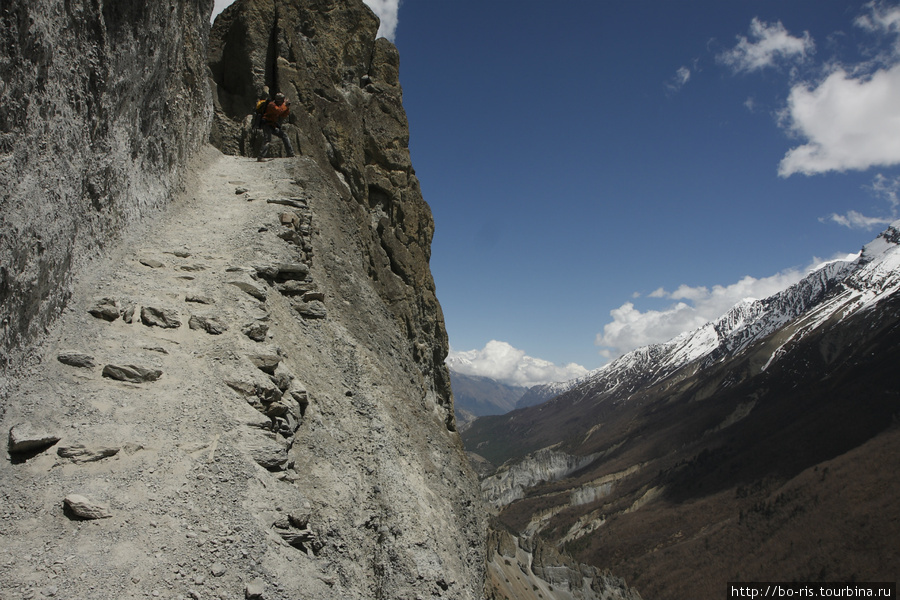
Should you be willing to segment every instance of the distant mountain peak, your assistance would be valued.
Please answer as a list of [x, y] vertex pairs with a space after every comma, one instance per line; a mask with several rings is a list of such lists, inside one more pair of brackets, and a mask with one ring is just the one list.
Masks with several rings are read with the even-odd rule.
[[683, 333], [668, 341], [634, 349], [580, 378], [534, 387], [519, 402], [518, 408], [537, 404], [582, 386], [594, 387], [606, 378], [610, 387], [623, 385], [625, 373], [640, 373], [642, 382], [649, 378], [662, 378], [687, 364], [700, 359], [715, 362], [740, 351], [791, 322], [836, 294], [838, 288], [856, 290], [860, 294], [850, 294], [842, 300], [838, 300], [826, 310], [829, 315], [843, 308], [852, 312], [860, 308], [859, 303], [871, 304], [900, 287], [900, 220], [893, 223], [857, 254], [841, 259], [824, 262], [800, 281], [784, 290], [764, 299], [744, 298], [719, 318], [694, 330]]

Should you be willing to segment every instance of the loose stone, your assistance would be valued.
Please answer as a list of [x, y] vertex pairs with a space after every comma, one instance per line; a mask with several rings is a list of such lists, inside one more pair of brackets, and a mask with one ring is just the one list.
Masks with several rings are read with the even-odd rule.
[[90, 520], [108, 518], [112, 516], [107, 506], [96, 503], [81, 495], [75, 494], [71, 494], [65, 497], [64, 502], [65, 506], [77, 517]]
[[59, 354], [57, 358], [59, 362], [70, 366], [89, 369], [96, 366], [92, 356], [78, 352], [64, 352]]
[[12, 427], [9, 431], [9, 443], [8, 448], [10, 453], [18, 453], [29, 452], [50, 446], [58, 442], [61, 438], [49, 432], [38, 430], [28, 423], [20, 423]]
[[162, 371], [157, 369], [149, 369], [133, 365], [128, 365], [122, 366], [109, 364], [105, 366], [102, 372], [102, 376], [115, 380], [136, 383], [140, 383], [156, 381], [162, 375]]

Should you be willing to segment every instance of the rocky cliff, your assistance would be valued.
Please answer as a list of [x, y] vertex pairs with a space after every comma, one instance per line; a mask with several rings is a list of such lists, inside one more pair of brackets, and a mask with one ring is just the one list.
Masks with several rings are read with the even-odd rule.
[[285, 128], [295, 148], [316, 162], [345, 200], [348, 211], [359, 229], [372, 232], [361, 241], [374, 284], [402, 327], [431, 393], [430, 400], [445, 418], [448, 428], [455, 429], [448, 371], [444, 363], [449, 346], [428, 263], [434, 227], [430, 209], [423, 199], [408, 150], [409, 134], [399, 79], [399, 54], [386, 38], [375, 39], [379, 20], [362, 2], [336, 2], [332, 0], [238, 0], [217, 19], [210, 37], [210, 59], [216, 107], [211, 142], [227, 154], [256, 156], [260, 141], [250, 116], [258, 98], [281, 91], [291, 103], [292, 111]]
[[[3, 309], [10, 311], [4, 349], [25, 358], [3, 372], [0, 423], [8, 435], [7, 460], [0, 462], [0, 597], [144, 598], [481, 598], [485, 571], [485, 526], [478, 488], [457, 435], [444, 357], [448, 344], [427, 261], [433, 224], [410, 163], [394, 47], [374, 38], [378, 21], [359, 0], [277, 3], [260, 0], [237, 2], [216, 25], [209, 52], [215, 103], [189, 54], [203, 55], [208, 4], [172, 3], [127, 11], [115, 3], [16, 5], [4, 14], [4, 46], [22, 54], [3, 57], [3, 95], [33, 103], [37, 88], [72, 98], [67, 118], [89, 136], [77, 139], [54, 121], [28, 117], [18, 126], [6, 111], [2, 181], [11, 182], [4, 200], [4, 251], [21, 263], [3, 261]], [[258, 83], [282, 89], [294, 103], [289, 128], [304, 156], [262, 163], [247, 157], [254, 133], [246, 126]], [[66, 260], [23, 235], [44, 230], [72, 238]], [[32, 184], [16, 187], [17, 169], [36, 169]], [[79, 61], [96, 56], [107, 83]], [[247, 93], [227, 82], [247, 76]], [[141, 111], [121, 101], [132, 90]], [[88, 268], [78, 268], [80, 253], [93, 255]], [[168, 89], [190, 89], [196, 93], [167, 97]], [[34, 31], [41, 32], [41, 46], [28, 45]], [[209, 138], [224, 152], [200, 145]]]
[[74, 0], [62, 3], [51, 0], [9, 0], [0, 11], [0, 261], [0, 368], [14, 365], [23, 345], [36, 339], [57, 316], [69, 297], [73, 273], [134, 223], [163, 207], [182, 177], [185, 163], [205, 139], [211, 114], [205, 62], [206, 39], [212, 0], [195, 0], [166, 3], [132, 3]]

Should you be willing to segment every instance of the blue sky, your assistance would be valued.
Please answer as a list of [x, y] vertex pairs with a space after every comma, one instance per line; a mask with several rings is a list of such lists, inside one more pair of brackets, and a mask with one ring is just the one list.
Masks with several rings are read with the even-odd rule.
[[385, 34], [398, 45], [413, 164], [437, 224], [431, 264], [455, 356], [463, 358], [466, 371], [524, 385], [576, 376], [638, 346], [663, 341], [715, 318], [744, 297], [764, 297], [794, 283], [818, 262], [856, 252], [897, 216], [900, 181], [900, 9], [897, 2], [868, 3], [825, 0], [558, 0], [403, 0], [368, 2], [388, 19]]

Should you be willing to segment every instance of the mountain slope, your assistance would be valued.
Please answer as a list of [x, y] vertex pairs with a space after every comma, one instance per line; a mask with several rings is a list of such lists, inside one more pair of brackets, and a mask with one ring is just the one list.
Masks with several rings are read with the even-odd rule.
[[[900, 413], [900, 379], [895, 366], [900, 358], [900, 316], [898, 231], [896, 222], [852, 261], [829, 264], [786, 291], [761, 301], [741, 303], [720, 320], [669, 342], [631, 352], [594, 373], [589, 380], [542, 405], [476, 421], [463, 435], [468, 448], [497, 463], [512, 463], [482, 484], [496, 497], [521, 498], [502, 509], [500, 519], [515, 530], [546, 537], [573, 552], [577, 559], [621, 573], [648, 598], [718, 597], [725, 582], [745, 578], [797, 580], [894, 580], [898, 565], [896, 552], [882, 553], [899, 520], [895, 509], [877, 515], [877, 523], [864, 526], [871, 547], [840, 546], [843, 523], [833, 523], [829, 517], [851, 494], [843, 486], [859, 486], [871, 505], [886, 506], [896, 486], [885, 479], [886, 471], [871, 468], [870, 453], [897, 456], [895, 425]], [[515, 492], [522, 471], [540, 474], [545, 458], [535, 450], [551, 447], [556, 455], [590, 458], [590, 463]], [[837, 462], [843, 465], [847, 479], [839, 485], [812, 486], [814, 474]], [[848, 513], [875, 519], [866, 507], [847, 507]], [[799, 533], [814, 523], [819, 537], [801, 539]], [[790, 559], [765, 550], [791, 547]], [[854, 472], [850, 455], [870, 466]]]
[[526, 392], [526, 388], [508, 385], [489, 378], [465, 375], [451, 369], [450, 375], [454, 396], [454, 406], [457, 411], [466, 411], [475, 417], [496, 414], [503, 414], [515, 408], [518, 400]]

